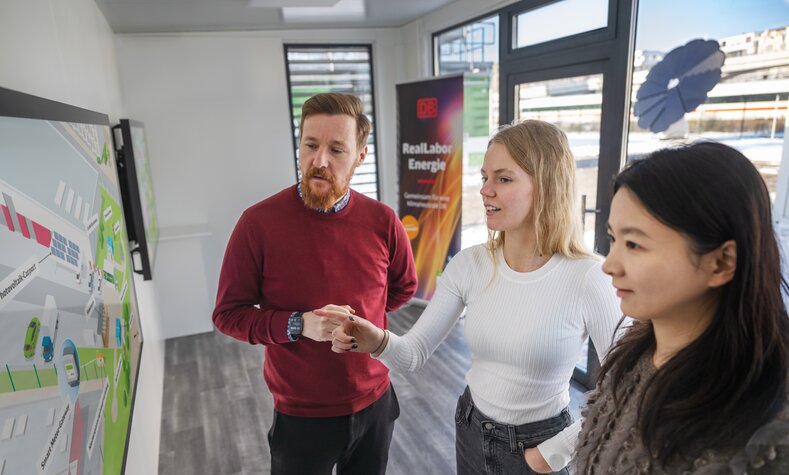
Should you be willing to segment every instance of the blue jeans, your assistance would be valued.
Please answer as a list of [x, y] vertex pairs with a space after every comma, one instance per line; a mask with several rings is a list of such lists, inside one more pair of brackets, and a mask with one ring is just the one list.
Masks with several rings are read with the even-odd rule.
[[[499, 423], [486, 416], [475, 407], [468, 386], [458, 400], [455, 418], [456, 424], [456, 455], [458, 475], [484, 475], [535, 474], [525, 462], [524, 453], [525, 448], [534, 447], [558, 433], [573, 422], [567, 407], [557, 416], [544, 420], [517, 426]], [[568, 475], [569, 469], [565, 468], [553, 474]]]

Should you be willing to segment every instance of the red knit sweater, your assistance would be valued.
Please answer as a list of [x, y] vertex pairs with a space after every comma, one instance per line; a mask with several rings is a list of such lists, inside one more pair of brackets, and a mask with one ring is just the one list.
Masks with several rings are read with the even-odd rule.
[[245, 210], [229, 239], [220, 275], [213, 321], [219, 331], [242, 341], [265, 345], [264, 378], [273, 395], [275, 410], [291, 416], [324, 417], [347, 415], [360, 411], [381, 397], [389, 386], [388, 369], [365, 354], [353, 353], [337, 354], [331, 351], [331, 342], [317, 342], [303, 337], [292, 343], [287, 339], [287, 321], [292, 312], [315, 310], [327, 304], [349, 305], [360, 315], [383, 329], [387, 327], [386, 312], [397, 309], [413, 296], [417, 283], [410, 242], [399, 220], [389, 207], [353, 191], [348, 205], [337, 213], [325, 214], [305, 208], [295, 185]]

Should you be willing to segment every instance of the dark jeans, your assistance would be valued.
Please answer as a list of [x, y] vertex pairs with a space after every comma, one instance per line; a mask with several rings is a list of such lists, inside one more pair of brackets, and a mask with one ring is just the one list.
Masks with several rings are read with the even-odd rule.
[[[468, 386], [459, 398], [455, 416], [456, 426], [456, 455], [458, 475], [475, 475], [536, 474], [526, 463], [524, 457], [524, 449], [535, 446], [552, 437], [572, 423], [572, 417], [566, 408], [558, 415], [553, 418], [517, 426], [499, 423], [486, 416], [475, 407]], [[552, 473], [566, 475], [570, 472], [566, 468]]]
[[385, 474], [388, 458], [388, 452], [395, 421], [401, 412], [394, 390], [390, 385], [389, 390], [378, 400], [363, 410], [347, 416], [318, 418], [290, 416], [274, 411], [274, 418], [268, 437], [271, 454], [271, 475], [330, 475], [336, 463], [338, 475], [369, 474]]

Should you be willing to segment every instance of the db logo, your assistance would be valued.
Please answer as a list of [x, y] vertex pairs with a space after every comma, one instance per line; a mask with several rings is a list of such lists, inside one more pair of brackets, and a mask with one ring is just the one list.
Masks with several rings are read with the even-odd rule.
[[430, 98], [423, 98], [417, 100], [417, 118], [432, 118], [437, 116], [438, 110], [438, 102], [436, 97], [432, 97]]

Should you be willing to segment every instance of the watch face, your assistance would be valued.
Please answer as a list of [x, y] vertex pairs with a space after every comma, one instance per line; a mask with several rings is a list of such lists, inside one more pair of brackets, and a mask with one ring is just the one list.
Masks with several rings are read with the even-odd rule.
[[298, 312], [298, 314], [291, 316], [288, 321], [288, 329], [289, 337], [294, 340], [301, 335], [303, 322], [302, 314]]

